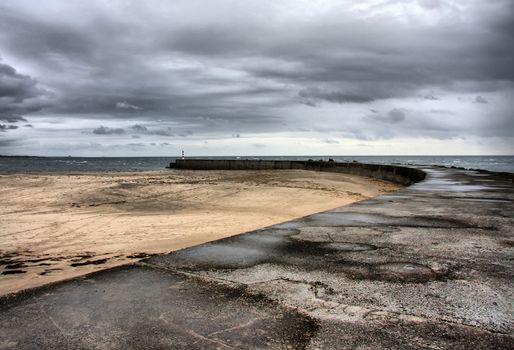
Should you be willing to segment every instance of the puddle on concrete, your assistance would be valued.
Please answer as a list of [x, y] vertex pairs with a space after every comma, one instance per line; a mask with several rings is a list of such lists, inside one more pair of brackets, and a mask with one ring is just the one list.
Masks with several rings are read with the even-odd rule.
[[370, 244], [340, 241], [325, 241], [314, 241], [298, 239], [294, 237], [298, 232], [290, 232], [291, 237], [272, 236], [274, 229], [266, 233], [256, 233], [232, 237], [219, 242], [210, 243], [180, 251], [174, 252], [165, 256], [157, 256], [144, 261], [150, 264], [161, 265], [193, 270], [204, 269], [232, 269], [245, 268], [266, 263], [275, 263], [300, 265], [307, 267], [317, 265], [314, 261], [332, 254], [369, 251], [379, 249], [374, 245]]
[[395, 279], [399, 278], [402, 280], [410, 280], [431, 279], [435, 274], [430, 268], [424, 265], [409, 262], [407, 263], [394, 263], [390, 263], [378, 264], [374, 266], [374, 272], [378, 275], [387, 278], [391, 278]]
[[468, 175], [473, 176], [483, 177], [490, 176], [490, 174], [488, 173], [481, 172], [474, 170], [467, 170], [469, 171], [464, 171], [462, 172]]
[[422, 182], [412, 185], [409, 189], [416, 191], [441, 192], [475, 192], [482, 191], [493, 190], [494, 188], [490, 186], [468, 184], [461, 182], [442, 179], [429, 179]]
[[318, 257], [324, 257], [330, 254], [337, 253], [346, 249], [356, 248], [356, 246], [351, 247], [351, 245], [344, 246], [344, 244], [338, 247], [337, 243], [317, 242], [296, 240], [287, 241], [284, 245], [280, 247], [277, 257], [282, 263], [287, 263], [289, 257], [300, 257], [305, 258], [305, 266], [312, 264], [312, 259]]
[[404, 195], [383, 195], [379, 196], [372, 199], [385, 200], [393, 200], [406, 199], [410, 199], [411, 197], [412, 196]]
[[149, 263], [159, 265], [163, 263], [167, 265], [184, 267], [205, 268], [240, 268], [253, 266], [267, 260], [270, 256], [268, 250], [256, 248], [247, 247], [237, 244], [209, 244], [174, 252], [166, 256], [157, 256], [148, 260]]
[[502, 246], [507, 247], [511, 248], [509, 247], [514, 247], [514, 240], [510, 240], [507, 239], [503, 240], [499, 240], [498, 243]]
[[383, 195], [375, 197], [369, 199], [353, 203], [353, 205], [370, 205], [381, 204], [389, 202], [393, 202], [402, 200], [407, 199], [412, 199], [412, 196], [402, 195]]
[[299, 220], [293, 220], [295, 221], [291, 221], [275, 225], [270, 228], [275, 229], [296, 229], [301, 227], [304, 226], [303, 222], [302, 222]]
[[[231, 242], [236, 242], [237, 244], [241, 244], [245, 246], [252, 247], [268, 247], [270, 248], [280, 244], [284, 243], [284, 236], [274, 235], [273, 231], [266, 234], [251, 234], [239, 236]], [[288, 231], [287, 237], [297, 232], [292, 231]]]
[[[494, 189], [490, 186], [481, 184], [479, 185], [461, 181], [457, 177], [457, 179], [452, 178], [452, 173], [447, 170], [442, 171], [431, 169], [423, 169], [427, 174], [427, 178], [423, 181], [417, 183], [409, 187], [409, 190], [418, 191], [448, 192], [464, 192], [485, 191]], [[490, 175], [488, 174], [483, 174], [472, 171], [468, 171], [468, 176], [473, 177], [480, 177], [475, 181], [486, 182], [492, 181], [484, 178]]]
[[454, 200], [470, 202], [481, 202], [500, 203], [513, 203], [512, 201], [499, 199], [489, 198], [467, 198], [463, 197], [461, 198], [453, 198]]
[[434, 272], [431, 268], [425, 265], [413, 262], [398, 262], [376, 263], [353, 262], [343, 260], [338, 262], [344, 271], [350, 278], [357, 279], [373, 280], [393, 282], [410, 283], [425, 283], [434, 280], [439, 280], [447, 278], [447, 275]]
[[471, 226], [463, 222], [455, 220], [426, 217], [396, 217], [377, 214], [369, 214], [349, 212], [326, 212], [313, 215], [309, 217], [304, 221], [310, 226], [373, 226], [382, 225], [386, 226], [415, 227], [449, 228], [466, 228]]
[[345, 242], [336, 242], [332, 243], [327, 243], [326, 246], [330, 248], [334, 249], [338, 251], [348, 252], [352, 252], [365, 251], [374, 250], [378, 249], [378, 247], [374, 245], [370, 244], [359, 243]]
[[379, 248], [372, 244], [356, 242], [347, 241], [338, 239], [328, 232], [324, 232], [324, 230], [316, 230], [309, 233], [311, 234], [306, 234], [303, 232], [293, 235], [289, 238], [293, 241], [302, 242], [321, 245], [326, 248], [332, 249], [335, 251], [346, 251], [350, 252], [355, 251], [362, 251], [375, 250]]
[[[457, 179], [447, 178], [452, 174], [447, 171], [439, 171], [431, 169], [423, 169], [428, 175], [426, 179], [409, 187], [410, 190], [417, 191], [450, 192], [468, 192], [490, 190], [494, 189], [493, 187], [484, 185], [478, 185], [460, 181]], [[473, 177], [488, 176], [488, 174], [472, 174], [468, 174]], [[476, 179], [482, 182], [486, 179]]]
[[310, 223], [314, 222], [318, 223], [322, 226], [326, 226], [343, 225], [351, 226], [354, 224], [388, 224], [394, 221], [384, 216], [372, 214], [355, 213], [349, 212], [338, 213], [324, 212], [326, 213], [321, 213], [311, 216], [306, 220]]

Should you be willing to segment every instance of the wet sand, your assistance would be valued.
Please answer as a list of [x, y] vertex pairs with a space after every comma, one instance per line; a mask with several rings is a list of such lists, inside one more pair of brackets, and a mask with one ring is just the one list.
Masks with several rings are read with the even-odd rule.
[[127, 173], [27, 174], [0, 175], [0, 241], [0, 295], [84, 274], [109, 267], [123, 264], [155, 254], [164, 253], [252, 230], [344, 205], [398, 189], [396, 185], [383, 181], [345, 174], [323, 173], [298, 170], [250, 171], [193, 171], [165, 170], [150, 172]]

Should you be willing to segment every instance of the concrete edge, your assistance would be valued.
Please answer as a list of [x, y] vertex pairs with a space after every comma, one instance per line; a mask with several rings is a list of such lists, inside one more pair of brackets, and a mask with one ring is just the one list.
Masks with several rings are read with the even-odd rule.
[[256, 160], [233, 160], [189, 159], [178, 159], [168, 165], [170, 169], [204, 170], [277, 170], [294, 169], [345, 173], [369, 177], [377, 179], [389, 181], [402, 185], [407, 186], [415, 183], [424, 180], [427, 174], [422, 170], [417, 168], [394, 165], [371, 164], [354, 162], [316, 161]]

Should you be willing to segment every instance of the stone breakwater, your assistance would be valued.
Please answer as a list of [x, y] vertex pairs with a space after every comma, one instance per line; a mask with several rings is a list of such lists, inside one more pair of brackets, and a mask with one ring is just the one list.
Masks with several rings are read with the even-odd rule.
[[425, 172], [419, 169], [408, 167], [392, 165], [369, 164], [354, 162], [314, 161], [260, 160], [221, 160], [199, 159], [178, 159], [174, 162], [170, 163], [169, 168], [179, 169], [202, 170], [269, 170], [273, 169], [277, 170], [296, 169], [317, 171], [338, 172], [363, 176], [385, 180], [404, 185], [409, 185], [422, 180], [425, 178]]
[[5, 349], [98, 348], [200, 348], [415, 349], [426, 348], [449, 349], [512, 349], [514, 342], [513, 330], [514, 230], [514, 190], [511, 176], [487, 172], [428, 167], [412, 169], [427, 174], [426, 179], [396, 192], [266, 228], [163, 255], [155, 256], [138, 263], [91, 274], [87, 276], [0, 298], [0, 347]]

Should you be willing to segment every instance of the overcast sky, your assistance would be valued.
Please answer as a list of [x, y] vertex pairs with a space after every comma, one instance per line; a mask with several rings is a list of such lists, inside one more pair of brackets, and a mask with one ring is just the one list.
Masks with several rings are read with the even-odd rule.
[[289, 0], [57, 1], [39, 1], [5, 0], [0, 3], [0, 154], [101, 156], [178, 155], [183, 148], [187, 155], [307, 155], [322, 154], [345, 155], [431, 154], [514, 154], [514, 0], [400, 0], [340, 1]]

